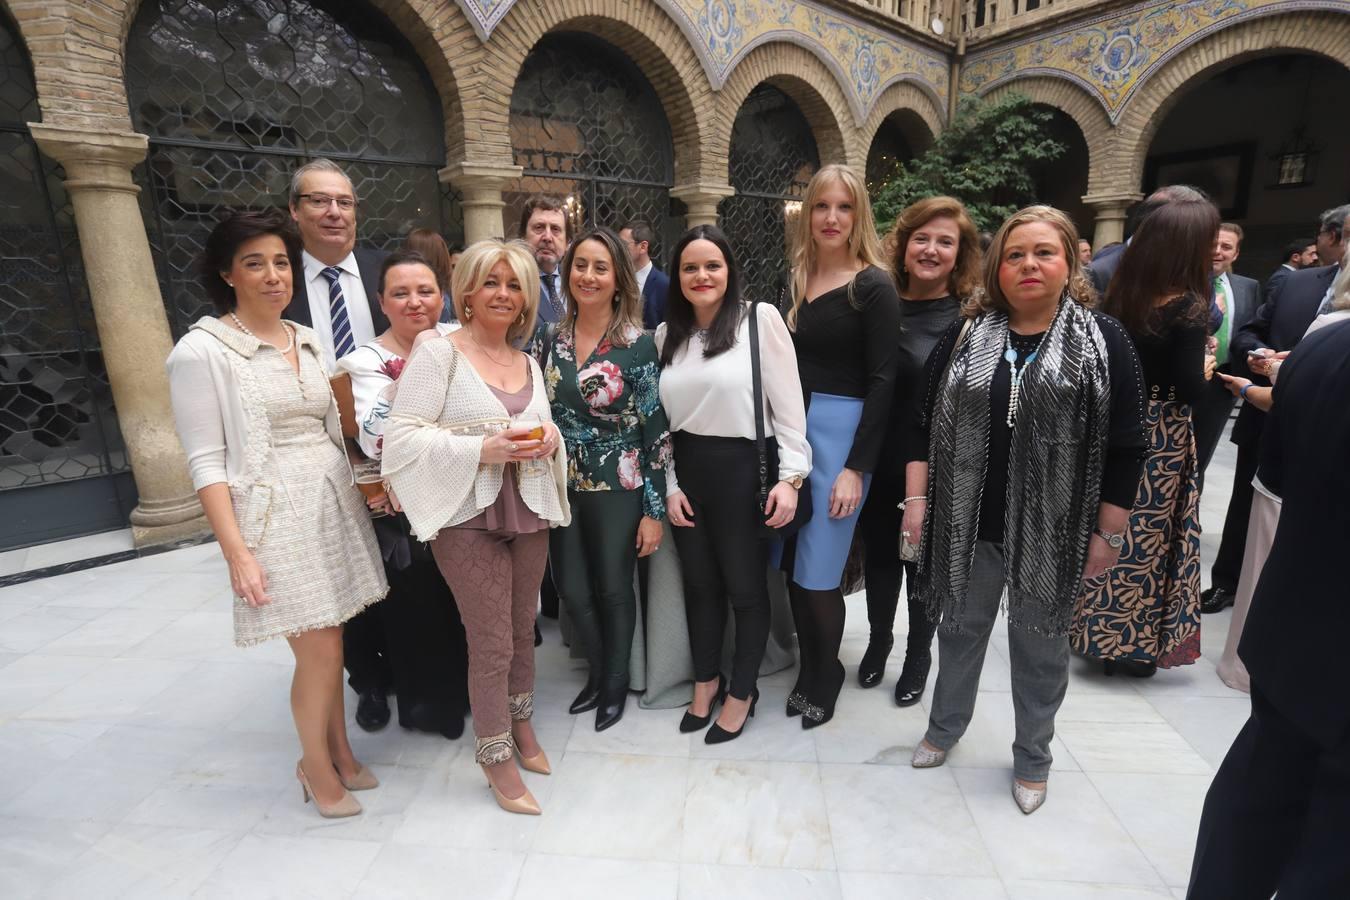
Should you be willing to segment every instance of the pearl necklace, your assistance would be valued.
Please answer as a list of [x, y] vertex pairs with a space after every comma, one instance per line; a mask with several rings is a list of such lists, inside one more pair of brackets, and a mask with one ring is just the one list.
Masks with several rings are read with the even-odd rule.
[[1027, 368], [1038, 356], [1040, 343], [1026, 358], [1019, 369], [1017, 362], [1017, 353], [1012, 344], [1012, 333], [1009, 329], [1004, 355], [1004, 359], [1009, 363], [1010, 373], [1010, 393], [1006, 423], [1010, 428], [1014, 426], [1020, 400], [1020, 387]]
[[[279, 350], [283, 355], [288, 354], [295, 347], [295, 331], [284, 323], [282, 323], [283, 330], [288, 334], [289, 339], [287, 345]], [[262, 342], [262, 339], [257, 337], [251, 330], [247, 328], [235, 313], [232, 310], [229, 314], [238, 329], [245, 334]], [[269, 344], [271, 346], [275, 347], [275, 345]]]

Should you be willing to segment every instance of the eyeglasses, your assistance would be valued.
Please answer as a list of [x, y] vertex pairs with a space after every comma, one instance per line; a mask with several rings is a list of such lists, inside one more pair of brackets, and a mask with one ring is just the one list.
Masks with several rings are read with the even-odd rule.
[[321, 193], [307, 193], [298, 195], [298, 199], [303, 201], [314, 211], [326, 211], [335, 201], [341, 211], [352, 211], [356, 204], [355, 198], [348, 196], [336, 197]]

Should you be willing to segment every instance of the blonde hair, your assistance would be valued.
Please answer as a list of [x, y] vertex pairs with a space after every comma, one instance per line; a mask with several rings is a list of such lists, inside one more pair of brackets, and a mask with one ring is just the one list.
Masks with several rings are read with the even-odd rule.
[[891, 230], [883, 241], [884, 252], [891, 261], [898, 289], [902, 293], [909, 289], [909, 276], [904, 265], [908, 244], [913, 234], [936, 218], [943, 217], [952, 219], [958, 226], [959, 241], [953, 269], [948, 278], [948, 289], [955, 297], [964, 300], [982, 288], [982, 256], [978, 231], [966, 208], [959, 200], [948, 196], [936, 196], [919, 200], [905, 208], [898, 216]]
[[570, 245], [557, 270], [561, 273], [562, 293], [566, 306], [561, 325], [569, 329], [575, 329], [578, 307], [570, 287], [570, 274], [578, 246], [587, 241], [595, 241], [605, 248], [611, 258], [611, 268], [614, 275], [616, 290], [610, 323], [603, 338], [618, 346], [629, 346], [643, 330], [643, 307], [634, 269], [625, 244], [610, 228], [598, 226], [580, 234]]
[[1009, 304], [998, 282], [999, 270], [1005, 246], [1013, 230], [1026, 224], [1043, 223], [1051, 225], [1059, 234], [1069, 270], [1064, 290], [1071, 299], [1085, 307], [1092, 307], [1096, 301], [1095, 292], [1085, 274], [1077, 253], [1078, 234], [1074, 223], [1064, 212], [1046, 205], [1032, 205], [1016, 212], [1003, 223], [995, 235], [985, 255], [984, 291], [963, 301], [962, 314], [971, 318], [992, 310], [1009, 311]]
[[[854, 221], [848, 244], [850, 253], [865, 266], [874, 266], [888, 272], [890, 268], [885, 258], [872, 216], [869, 197], [862, 177], [851, 167], [840, 164], [831, 164], [823, 167], [815, 173], [808, 185], [802, 203], [801, 211], [797, 218], [789, 255], [792, 272], [790, 281], [791, 303], [786, 318], [789, 328], [795, 330], [797, 313], [805, 298], [806, 282], [817, 261], [817, 253], [811, 232], [811, 212], [820, 195], [827, 187], [837, 183], [842, 184], [853, 200], [854, 208]], [[852, 283], [848, 293], [852, 301]]]
[[464, 251], [454, 271], [451, 287], [452, 300], [457, 318], [466, 325], [473, 318], [467, 307], [467, 300], [484, 286], [492, 269], [501, 261], [505, 261], [520, 285], [524, 300], [522, 315], [508, 329], [506, 337], [508, 343], [516, 346], [534, 333], [541, 292], [540, 274], [532, 253], [527, 244], [519, 240], [507, 241], [493, 238], [475, 242]]

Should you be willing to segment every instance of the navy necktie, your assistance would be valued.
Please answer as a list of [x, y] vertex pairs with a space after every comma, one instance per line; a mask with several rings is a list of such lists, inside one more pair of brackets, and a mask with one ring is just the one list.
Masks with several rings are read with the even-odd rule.
[[341, 269], [335, 266], [330, 266], [323, 269], [321, 274], [329, 281], [330, 309], [333, 342], [335, 357], [339, 359], [351, 352], [354, 348], [354, 341], [340, 280]]

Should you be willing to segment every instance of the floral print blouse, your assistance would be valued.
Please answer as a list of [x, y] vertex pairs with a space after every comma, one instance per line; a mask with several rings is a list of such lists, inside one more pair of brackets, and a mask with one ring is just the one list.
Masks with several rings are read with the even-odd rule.
[[588, 358], [579, 364], [576, 357], [574, 333], [571, 327], [558, 327], [550, 337], [544, 377], [554, 421], [565, 440], [568, 453], [568, 489], [576, 491], [643, 490], [643, 515], [658, 520], [665, 518], [665, 470], [671, 451], [667, 417], [660, 402], [658, 356], [652, 335], [634, 329], [627, 347], [603, 338]]

